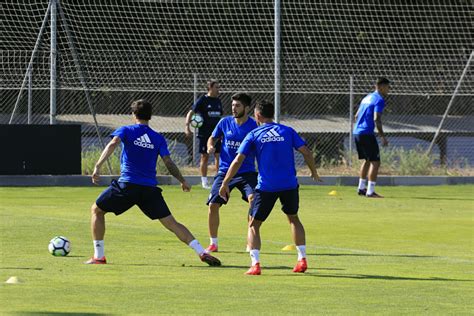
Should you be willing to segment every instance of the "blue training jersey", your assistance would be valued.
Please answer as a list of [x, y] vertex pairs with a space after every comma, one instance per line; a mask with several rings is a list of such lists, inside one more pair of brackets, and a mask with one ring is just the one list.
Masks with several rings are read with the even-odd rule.
[[192, 109], [195, 113], [199, 113], [203, 118], [203, 124], [198, 130], [198, 135], [201, 136], [209, 137], [215, 127], [221, 118], [223, 114], [223, 109], [222, 104], [220, 99], [218, 98], [211, 97], [207, 95], [203, 95], [193, 104]]
[[375, 91], [375, 92], [368, 94], [361, 102], [359, 107], [357, 121], [354, 127], [353, 134], [374, 134], [375, 123], [374, 122], [374, 112], [382, 113], [385, 105], [385, 102], [382, 96], [379, 92]]
[[[249, 117], [247, 121], [239, 126], [231, 115], [220, 120], [213, 132], [211, 136], [214, 138], [222, 138], [222, 144], [220, 156], [219, 174], [224, 174], [226, 173], [237, 154], [237, 150], [248, 133], [258, 127], [254, 119]], [[248, 172], [255, 172], [255, 153], [250, 153], [245, 159], [237, 174]]]
[[156, 132], [147, 125], [141, 124], [125, 126], [119, 128], [111, 134], [112, 137], [116, 136], [120, 137], [122, 143], [121, 166], [121, 175], [118, 181], [131, 183], [148, 186], [156, 186], [158, 183], [156, 179], [156, 167], [158, 155], [162, 157], [170, 155], [165, 138], [160, 134]]
[[296, 172], [294, 158], [294, 150], [306, 145], [305, 141], [301, 138], [293, 128], [283, 125], [275, 123], [267, 123], [250, 132], [243, 141], [237, 152], [247, 156], [254, 152], [258, 163], [258, 183], [256, 189], [267, 192], [274, 192], [288, 190], [297, 188], [298, 184], [296, 176]]

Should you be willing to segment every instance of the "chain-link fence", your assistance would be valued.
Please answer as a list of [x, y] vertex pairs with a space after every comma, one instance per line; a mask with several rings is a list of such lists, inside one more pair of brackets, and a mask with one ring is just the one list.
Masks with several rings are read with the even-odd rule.
[[[150, 1], [124, 0], [110, 3], [56, 0], [57, 5], [57, 98], [55, 119], [58, 124], [81, 124], [84, 161], [93, 152], [99, 152], [109, 133], [119, 126], [131, 123], [129, 106], [134, 99], [145, 98], [155, 104], [155, 115], [150, 125], [168, 139], [174, 159], [181, 165], [192, 165], [192, 140], [184, 137], [184, 116], [190, 108], [196, 93], [203, 94], [207, 79], [220, 79], [223, 92], [221, 97], [226, 115], [230, 113], [230, 96], [237, 91], [248, 91], [253, 98], [274, 100], [275, 36], [280, 38], [281, 101], [280, 122], [290, 125], [305, 137], [324, 173], [352, 173], [358, 162], [350, 137], [351, 124], [350, 116], [364, 95], [372, 91], [375, 78], [382, 75], [393, 81], [393, 89], [386, 102], [387, 106], [383, 116], [384, 129], [391, 145], [382, 152], [384, 172], [402, 174], [430, 174], [441, 172], [470, 173], [474, 162], [474, 77], [471, 58], [473, 48], [472, 3], [468, 1], [420, 1], [415, 5], [399, 0], [376, 3], [372, 1], [284, 1], [281, 8], [281, 34], [275, 35], [275, 1]], [[50, 124], [51, 1], [31, 1], [6, 1], [0, 10], [3, 23], [0, 27], [0, 63], [2, 68], [0, 124]], [[31, 90], [28, 98], [28, 70], [31, 70]], [[432, 141], [435, 145], [430, 155], [425, 155]], [[93, 112], [98, 124], [96, 129]]]

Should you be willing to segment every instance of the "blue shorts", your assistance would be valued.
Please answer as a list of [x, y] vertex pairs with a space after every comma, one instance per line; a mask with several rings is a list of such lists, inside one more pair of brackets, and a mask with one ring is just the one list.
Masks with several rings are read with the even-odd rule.
[[111, 185], [100, 195], [96, 201], [96, 205], [105, 212], [111, 212], [116, 215], [120, 215], [136, 204], [146, 216], [153, 220], [163, 218], [172, 215], [161, 193], [163, 191], [158, 187], [146, 186], [125, 182], [117, 182], [116, 180], [112, 180]]
[[[229, 188], [231, 192], [236, 186], [239, 189], [242, 195], [242, 199], [248, 203], [248, 196], [254, 193], [254, 190], [257, 184], [257, 172], [246, 172], [235, 176], [231, 180], [229, 184]], [[211, 203], [224, 204], [228, 204], [223, 198], [219, 196], [219, 190], [225, 177], [225, 174], [218, 174], [215, 178], [206, 204], [208, 205]]]
[[280, 199], [282, 206], [282, 210], [285, 214], [290, 215], [294, 215], [298, 213], [299, 205], [299, 194], [298, 187], [294, 189], [289, 190], [274, 192], [265, 192], [257, 189], [249, 211], [249, 215], [255, 219], [263, 222], [268, 217], [272, 210], [277, 199]]
[[359, 159], [364, 159], [368, 161], [380, 161], [380, 153], [378, 143], [376, 138], [374, 134], [355, 134], [354, 137]]

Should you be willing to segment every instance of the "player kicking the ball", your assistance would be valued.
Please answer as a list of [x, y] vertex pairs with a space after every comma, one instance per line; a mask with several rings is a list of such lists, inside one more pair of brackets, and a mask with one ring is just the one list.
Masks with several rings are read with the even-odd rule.
[[273, 122], [274, 108], [270, 102], [257, 102], [255, 109], [255, 117], [260, 126], [246, 136], [238, 150], [236, 157], [229, 168], [219, 191], [220, 195], [227, 200], [229, 196], [229, 185], [247, 156], [255, 154], [257, 159], [259, 174], [254, 198], [250, 208], [250, 218], [248, 232], [248, 243], [250, 247], [251, 267], [245, 274], [252, 275], [261, 275], [259, 253], [261, 246], [260, 227], [271, 212], [277, 199], [282, 203], [282, 211], [287, 215], [291, 228], [292, 236], [298, 250], [298, 261], [292, 272], [304, 273], [307, 268], [305, 237], [305, 230], [298, 217], [299, 200], [298, 185], [294, 161], [294, 148], [302, 153], [311, 173], [311, 177], [316, 181], [320, 181], [312, 154], [295, 130], [290, 127]]
[[[232, 96], [232, 115], [221, 119], [208, 140], [208, 153], [212, 154], [215, 149], [214, 145], [218, 140], [222, 140], [221, 155], [219, 170], [213, 184], [207, 203], [209, 206], [208, 221], [209, 225], [210, 244], [206, 251], [211, 252], [218, 252], [218, 244], [219, 210], [222, 204], [228, 203], [219, 196], [219, 190], [228, 169], [233, 160], [237, 154], [237, 150], [245, 137], [249, 132], [257, 127], [256, 121], [248, 116], [250, 109], [251, 97], [244, 93], [237, 93]], [[255, 154], [249, 154], [243, 162], [242, 165], [230, 182], [229, 187], [230, 192], [234, 188], [238, 188], [242, 195], [242, 199], [250, 203], [253, 198], [254, 189], [257, 183], [257, 174], [255, 170]]]
[[111, 212], [120, 215], [136, 204], [146, 216], [153, 220], [158, 219], [166, 228], [172, 232], [183, 242], [190, 246], [199, 256], [202, 261], [212, 266], [221, 266], [220, 260], [208, 254], [185, 226], [175, 220], [161, 194], [162, 190], [157, 186], [156, 173], [156, 165], [159, 154], [167, 169], [181, 184], [182, 190], [188, 193], [191, 189], [172, 160], [164, 137], [150, 128], [148, 124], [152, 113], [152, 105], [144, 100], [137, 100], [132, 103], [131, 107], [135, 124], [121, 127], [111, 134], [112, 139], [105, 148], [95, 166], [92, 176], [92, 183], [98, 184], [100, 176], [100, 168], [109, 156], [114, 152], [115, 148], [121, 144], [122, 148], [121, 161], [121, 175], [118, 181], [113, 180], [109, 188], [101, 194], [91, 208], [91, 225], [94, 249], [94, 256], [85, 263], [90, 264], [106, 264], [106, 259], [104, 253], [105, 214]]

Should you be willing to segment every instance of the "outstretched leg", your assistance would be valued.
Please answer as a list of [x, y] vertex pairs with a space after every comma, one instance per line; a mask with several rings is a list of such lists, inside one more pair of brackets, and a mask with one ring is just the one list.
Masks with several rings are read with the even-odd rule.
[[221, 262], [216, 258], [206, 253], [204, 249], [198, 241], [194, 237], [188, 229], [183, 225], [175, 220], [175, 218], [171, 215], [165, 217], [160, 219], [160, 221], [163, 225], [166, 228], [172, 232], [177, 236], [179, 240], [188, 245], [199, 255], [201, 261], [205, 262], [211, 266], [220, 266]]
[[163, 226], [172, 232], [177, 236], [179, 240], [186, 244], [188, 244], [195, 239], [194, 237], [188, 229], [183, 225], [175, 220], [175, 218], [171, 215], [170, 215], [163, 218], [159, 219]]

